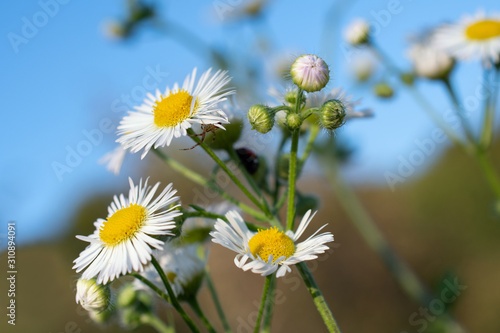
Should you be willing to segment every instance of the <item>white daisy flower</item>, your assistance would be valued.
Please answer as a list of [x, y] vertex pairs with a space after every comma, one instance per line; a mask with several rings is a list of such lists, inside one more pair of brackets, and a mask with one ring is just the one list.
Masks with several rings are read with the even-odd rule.
[[176, 209], [179, 205], [162, 210], [180, 199], [174, 195], [177, 191], [172, 189], [172, 184], [168, 185], [154, 200], [153, 197], [159, 187], [159, 183], [152, 187], [147, 185], [148, 179], [143, 186], [141, 178], [139, 185], [135, 185], [129, 177], [130, 189], [128, 199], [124, 195], [114, 196], [114, 200], [108, 208], [108, 219], [98, 219], [94, 224], [96, 228], [95, 232], [88, 236], [75, 236], [81, 240], [90, 243], [74, 262], [73, 268], [77, 273], [85, 269], [81, 277], [88, 280], [97, 276], [97, 284], [105, 283], [133, 271], [142, 271], [144, 266], [151, 260], [152, 248], [162, 249], [163, 242], [153, 237], [164, 235], [174, 235], [169, 231], [175, 227], [174, 218], [183, 214]]
[[353, 100], [352, 95], [348, 95], [341, 87], [336, 87], [338, 88], [334, 88], [329, 92], [323, 92], [323, 91], [312, 93], [308, 93], [306, 99], [305, 109], [314, 108], [319, 108], [326, 102], [330, 100], [338, 100], [343, 104], [346, 115], [345, 118], [347, 120], [355, 118], [361, 118], [372, 117], [373, 113], [371, 109], [359, 110], [355, 110], [356, 106], [360, 104], [360, 100]]
[[322, 254], [330, 248], [324, 244], [334, 240], [333, 235], [329, 232], [318, 234], [325, 225], [304, 241], [299, 243], [297, 241], [303, 233], [314, 216], [310, 209], [303, 217], [295, 233], [291, 231], [282, 232], [275, 227], [254, 232], [249, 230], [241, 216], [236, 211], [229, 211], [226, 215], [230, 225], [219, 218], [215, 225], [216, 231], [212, 232], [213, 241], [237, 253], [234, 261], [237, 266], [245, 271], [250, 270], [265, 277], [277, 271], [276, 277], [281, 277], [291, 270], [290, 266], [307, 260], [316, 259], [318, 254]]
[[357, 18], [352, 21], [347, 27], [344, 32], [344, 37], [346, 41], [350, 44], [354, 46], [361, 45], [367, 43], [369, 40], [370, 27], [368, 22], [365, 19]]
[[224, 88], [231, 80], [226, 71], [218, 71], [213, 75], [210, 68], [201, 76], [195, 88], [196, 67], [190, 76], [189, 74], [180, 88], [176, 82], [171, 90], [168, 86], [162, 95], [158, 89], [154, 95], [149, 93], [141, 106], [135, 107], [136, 111], [123, 118], [118, 127], [119, 138], [116, 140], [123, 145], [125, 149], [130, 149], [133, 154], [143, 149], [142, 159], [152, 147], [156, 148], [171, 144], [172, 139], [187, 135], [187, 129], [191, 128], [193, 123], [204, 124], [213, 124], [218, 127], [224, 129], [222, 125], [228, 123], [227, 115], [218, 108], [218, 104], [225, 100], [227, 96], [233, 94], [234, 90]]
[[[176, 297], [183, 296], [189, 296], [197, 291], [201, 283], [205, 269], [205, 261], [200, 258], [197, 253], [199, 247], [198, 243], [184, 246], [177, 246], [170, 243], [165, 244], [163, 250], [159, 251], [155, 251], [155, 257], [163, 270], [172, 287]], [[166, 293], [165, 287], [154, 265], [150, 264], [146, 266], [142, 275]], [[136, 288], [151, 292], [150, 288], [140, 281], [137, 280], [133, 282]]]
[[482, 60], [485, 65], [489, 66], [490, 62], [497, 63], [500, 61], [500, 14], [488, 16], [482, 11], [478, 11], [475, 15], [463, 17], [459, 22], [451, 24], [444, 24], [436, 30], [433, 39], [433, 44], [437, 47], [447, 52], [452, 56], [460, 60], [478, 59]]
[[102, 285], [96, 284], [95, 279], [88, 280], [81, 278], [77, 281], [76, 288], [76, 303], [81, 305], [85, 310], [95, 312], [101, 312], [105, 310], [109, 307], [111, 298], [111, 294], [110, 289], [108, 285]]
[[454, 59], [442, 50], [434, 47], [424, 41], [421, 43], [414, 43], [407, 54], [412, 61], [414, 66], [414, 70], [417, 75], [423, 77], [430, 79], [439, 79], [447, 77], [453, 67], [455, 62]]
[[100, 164], [106, 164], [106, 169], [111, 172], [112, 172], [116, 175], [118, 175], [121, 169], [125, 155], [126, 155], [127, 151], [128, 150], [124, 149], [122, 145], [117, 146], [113, 151], [109, 152], [101, 158], [98, 162]]

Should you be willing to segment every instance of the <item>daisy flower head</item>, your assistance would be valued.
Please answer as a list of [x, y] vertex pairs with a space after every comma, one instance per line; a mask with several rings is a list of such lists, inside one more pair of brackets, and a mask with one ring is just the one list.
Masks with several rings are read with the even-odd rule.
[[307, 260], [316, 259], [318, 254], [323, 253], [330, 248], [325, 244], [334, 240], [333, 235], [329, 232], [318, 234], [326, 225], [322, 227], [303, 242], [297, 242], [315, 215], [309, 210], [303, 217], [295, 233], [291, 230], [284, 232], [274, 227], [253, 232], [249, 230], [240, 214], [234, 211], [230, 211], [226, 214], [229, 224], [219, 218], [215, 225], [215, 230], [211, 234], [213, 238], [212, 241], [221, 245], [237, 253], [234, 261], [236, 266], [246, 271], [250, 270], [254, 273], [266, 276], [277, 272], [275, 277], [281, 277], [291, 270], [290, 266]]
[[415, 73], [419, 76], [433, 80], [446, 78], [453, 68], [455, 63], [454, 59], [447, 53], [440, 49], [438, 49], [424, 41], [425, 42], [418, 42], [413, 44], [408, 53], [409, 58], [412, 60]]
[[142, 178], [137, 186], [129, 177], [130, 189], [128, 199], [123, 194], [116, 196], [108, 208], [108, 215], [106, 219], [98, 219], [94, 224], [96, 228], [93, 234], [86, 236], [75, 236], [80, 240], [90, 243], [74, 261], [73, 269], [78, 273], [85, 269], [81, 278], [89, 280], [95, 277], [98, 284], [105, 284], [122, 275], [135, 271], [142, 271], [144, 266], [151, 260], [152, 248], [162, 249], [163, 242], [155, 237], [174, 234], [170, 232], [175, 226], [174, 218], [183, 214], [176, 209], [179, 205], [170, 206], [180, 199], [174, 195], [177, 191], [172, 189], [171, 183], [153, 200], [160, 183], [152, 187], [147, 185], [148, 179], [143, 185]]
[[370, 35], [370, 28], [369, 23], [365, 20], [361, 18], [357, 18], [352, 21], [347, 27], [344, 32], [344, 37], [347, 42], [352, 45], [356, 46], [368, 43]]
[[500, 15], [491, 15], [487, 16], [483, 11], [478, 11], [475, 15], [463, 17], [459, 22], [449, 24], [445, 24], [436, 29], [433, 38], [433, 43], [436, 47], [448, 52], [451, 56], [459, 60], [480, 59], [486, 67], [493, 63], [500, 63]]
[[[205, 269], [205, 261], [200, 258], [197, 252], [199, 247], [199, 244], [183, 245], [175, 245], [170, 242], [165, 245], [163, 249], [159, 251], [155, 251], [155, 256], [169, 281], [176, 297], [183, 297], [188, 298], [197, 292], [201, 284]], [[149, 264], [144, 270], [142, 274], [145, 278], [152, 282], [160, 289], [166, 293], [165, 287], [157, 271], [153, 265]], [[147, 292], [151, 292], [150, 288], [140, 281], [137, 280], [133, 282], [136, 288]]]
[[170, 145], [174, 137], [178, 138], [187, 135], [187, 131], [194, 123], [207, 125], [212, 124], [219, 128], [224, 129], [223, 124], [228, 124], [228, 119], [225, 113], [217, 106], [235, 91], [224, 87], [231, 81], [226, 71], [220, 70], [212, 74], [212, 68], [203, 73], [195, 86], [196, 72], [196, 67], [191, 74], [187, 76], [181, 87], [176, 82], [171, 90], [168, 86], [163, 94], [157, 89], [155, 95], [148, 93], [142, 105], [135, 107], [136, 111], [131, 111], [128, 116], [124, 117], [118, 126], [119, 142], [127, 149], [134, 153], [144, 149], [141, 159], [145, 156], [152, 147], [156, 148]]

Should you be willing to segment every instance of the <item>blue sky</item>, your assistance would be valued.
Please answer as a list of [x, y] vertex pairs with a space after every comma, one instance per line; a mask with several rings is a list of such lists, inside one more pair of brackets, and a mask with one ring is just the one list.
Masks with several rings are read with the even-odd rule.
[[[108, 120], [113, 126], [117, 124], [126, 103], [122, 101], [122, 95], [137, 95], [145, 77], [157, 69], [168, 74], [149, 82], [161, 88], [183, 79], [195, 66], [205, 70], [210, 65], [206, 57], [193, 53], [174, 41], [148, 30], [126, 44], [112, 41], [103, 34], [105, 22], [123, 15], [123, 1], [69, 1], [54, 8], [53, 1], [3, 1], [0, 12], [2, 72], [1, 78], [3, 113], [6, 118], [1, 134], [2, 153], [0, 179], [1, 221], [17, 220], [20, 242], [49, 238], [63, 231], [70, 223], [69, 218], [78, 204], [98, 187], [101, 192], [126, 187], [126, 177], [134, 172], [133, 166], [125, 167], [118, 177], [111, 174], [96, 161], [114, 147], [114, 133], [106, 133], [89, 147], [84, 145], [85, 134], [99, 127], [100, 122]], [[489, 12], [498, 10], [498, 1], [459, 1], [450, 6], [450, 2], [401, 0], [397, 6], [399, 12], [388, 17], [380, 13], [389, 9], [391, 1], [358, 1], [346, 7], [338, 25], [327, 23], [340, 17], [336, 8], [329, 11], [331, 1], [317, 1], [277, 0], [270, 5], [266, 25], [261, 27], [272, 40], [278, 54], [318, 53], [326, 58], [332, 71], [333, 86], [353, 87], [339, 42], [338, 28], [347, 24], [354, 17], [364, 17], [381, 28], [376, 40], [397, 60], [398, 65], [409, 67], [405, 54], [408, 36], [412, 33], [446, 20], [451, 21], [482, 8]], [[406, 94], [398, 90], [396, 100], [388, 102], [375, 99], [368, 89], [349, 90], [357, 98], [362, 98], [364, 107], [372, 108], [377, 116], [373, 119], [353, 122], [342, 130], [352, 141], [358, 152], [348, 170], [349, 177], [359, 182], [379, 183], [385, 186], [384, 172], [397, 170], [400, 156], [405, 157], [417, 148], [414, 140], [425, 140], [435, 127]], [[238, 51], [252, 48], [238, 44], [249, 40], [252, 32], [248, 25], [222, 24], [214, 10], [214, 4], [222, 3], [232, 4], [237, 10], [243, 1], [173, 1], [161, 3], [161, 15], [189, 28], [209, 44]], [[458, 67], [459, 90], [470, 95], [481, 77], [479, 64], [471, 63]], [[89, 152], [68, 172], [58, 176], [54, 169], [54, 163], [66, 164], [69, 150], [79, 149]], [[439, 108], [447, 107], [447, 101], [441, 89], [430, 84], [423, 84], [422, 89]], [[29, 36], [14, 48], [11, 39], [14, 34], [22, 37], [26, 20], [39, 22], [40, 28], [24, 31]], [[323, 34], [324, 25], [336, 28], [327, 35]], [[425, 160], [426, 165], [438, 158], [438, 153]], [[44, 7], [54, 15], [40, 14]], [[132, 102], [140, 102], [136, 97]]]

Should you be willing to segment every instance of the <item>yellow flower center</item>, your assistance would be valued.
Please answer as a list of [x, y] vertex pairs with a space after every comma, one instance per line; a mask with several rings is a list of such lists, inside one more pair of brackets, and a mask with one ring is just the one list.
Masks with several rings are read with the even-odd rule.
[[275, 227], [264, 230], [259, 230], [259, 232], [250, 239], [249, 244], [251, 253], [255, 256], [259, 255], [261, 259], [267, 261], [271, 254], [273, 257], [273, 262], [275, 262], [278, 258], [283, 256], [287, 258], [294, 254], [295, 250], [295, 245], [293, 240]]
[[[181, 123], [189, 117], [191, 112], [191, 106], [193, 98], [186, 90], [179, 90], [177, 93], [173, 93], [159, 101], [157, 101], [153, 109], [154, 119], [154, 123], [159, 127], [173, 127]], [[195, 105], [194, 109], [196, 109], [196, 100]]]
[[99, 236], [102, 241], [108, 245], [115, 245], [123, 241], [132, 237], [143, 224], [147, 214], [146, 208], [140, 205], [132, 204], [129, 207], [123, 208], [114, 213], [103, 225], [99, 232]]
[[500, 36], [500, 21], [490, 20], [483, 20], [468, 26], [465, 32], [467, 38], [473, 40], [484, 40]]
[[175, 279], [177, 278], [177, 274], [173, 272], [167, 272], [166, 276], [169, 282], [171, 283], [175, 283]]

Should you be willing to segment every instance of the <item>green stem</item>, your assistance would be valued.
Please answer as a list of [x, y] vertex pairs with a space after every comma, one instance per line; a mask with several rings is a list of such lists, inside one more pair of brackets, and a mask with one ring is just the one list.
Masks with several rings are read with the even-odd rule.
[[154, 284], [141, 275], [137, 273], [131, 273], [130, 275], [134, 277], [142, 282], [149, 287], [154, 291], [167, 302], [170, 303], [170, 299], [168, 295], [166, 294]]
[[287, 217], [286, 230], [293, 230], [294, 226], [295, 208], [295, 195], [296, 175], [297, 159], [297, 155], [299, 136], [299, 130], [295, 130], [292, 134], [292, 141], [290, 154], [288, 186], [288, 198]]
[[258, 315], [254, 329], [254, 333], [258, 333], [260, 329], [260, 325], [265, 305], [270, 283], [272, 278], [269, 274], [266, 278], [259, 309]]
[[170, 326], [167, 325], [155, 315], [151, 313], [149, 313], [141, 315], [140, 320], [142, 324], [149, 325], [153, 327], [155, 329], [160, 333], [175, 333], [175, 329], [174, 329]]
[[312, 126], [310, 131], [310, 135], [308, 139], [304, 152], [299, 161], [299, 165], [303, 166], [305, 162], [308, 158], [312, 150], [314, 143], [314, 142], [318, 135], [320, 131], [320, 127], [318, 126]]
[[[445, 122], [439, 114], [418, 90], [414, 86], [410, 86], [403, 83], [403, 86], [407, 88], [411, 96], [420, 104], [422, 108], [427, 114], [436, 124], [448, 137], [451, 140], [459, 147], [470, 154], [471, 150], [470, 145], [464, 143], [451, 127]], [[391, 72], [401, 80], [401, 71], [394, 65], [392, 60], [378, 47], [375, 44], [371, 43], [370, 48], [375, 56], [379, 58], [379, 59]]]
[[157, 271], [166, 289], [169, 296], [170, 302], [177, 311], [181, 316], [192, 332], [200, 332], [198, 328], [192, 320], [187, 314], [182, 307], [178, 301], [172, 288], [163, 270], [159, 264], [154, 256], [151, 257], [151, 262]]
[[158, 149], [152, 150], [165, 162], [188, 179], [198, 184], [209, 188], [214, 191], [223, 198], [234, 204], [245, 212], [251, 215], [257, 219], [261, 221], [267, 222], [270, 220], [267, 216], [256, 210], [239, 201], [216, 185], [215, 183], [211, 182], [205, 178], [201, 175], [193, 171], [187, 167], [176, 160], [168, 156]]
[[264, 333], [270, 333], [271, 331], [271, 327], [274, 305], [274, 291], [276, 284], [276, 278], [274, 274], [272, 274], [271, 277], [270, 286], [269, 284], [268, 294], [265, 307], [264, 310], [264, 316], [262, 328], [261, 332]]
[[282, 136], [281, 140], [279, 144], [277, 154], [276, 152], [275, 167], [275, 173], [274, 177], [275, 185], [273, 193], [273, 204], [275, 207], [277, 203], [280, 190], [280, 184], [279, 169], [278, 167], [281, 155], [281, 153], [285, 144], [289, 137], [288, 133], [283, 133]]
[[446, 89], [451, 99], [458, 117], [461, 123], [463, 129], [470, 143], [474, 145], [476, 144], [476, 140], [473, 131], [469, 122], [465, 114], [463, 109], [460, 105], [460, 102], [448, 76], [445, 79], [441, 80], [445, 86]]
[[216, 291], [215, 286], [207, 268], [205, 275], [205, 279], [206, 279], [209, 290], [213, 300], [216, 307], [217, 312], [219, 316], [223, 326], [226, 333], [231, 333], [231, 330], [228, 323], [222, 307], [218, 296]]
[[480, 149], [475, 156], [480, 166], [491, 189], [496, 197], [498, 203], [500, 203], [500, 180], [497, 174], [491, 161], [486, 154], [486, 152]]
[[[495, 114], [497, 103], [498, 93], [498, 89], [500, 85], [500, 67], [497, 67], [495, 71], [494, 86], [489, 85], [488, 87], [491, 95], [487, 97], [485, 105], [485, 111], [482, 130], [481, 135], [480, 144], [483, 150], [487, 150], [491, 144], [493, 137]], [[485, 74], [487, 71], [485, 68]]]
[[192, 299], [188, 301], [189, 304], [193, 310], [201, 320], [207, 329], [210, 333], [216, 333], [216, 331], [211, 324], [202, 311], [197, 300], [193, 297]]
[[[320, 160], [327, 177], [339, 202], [368, 246], [379, 256], [393, 276], [403, 291], [414, 301], [424, 306], [428, 306], [429, 302], [436, 297], [428, 290], [413, 271], [395, 252], [389, 244], [378, 227], [356, 195], [351, 187], [343, 181], [338, 172], [338, 162], [334, 156], [328, 160], [324, 158]], [[461, 328], [456, 332], [466, 332], [455, 319], [448, 315], [444, 317], [455, 327]]]
[[340, 333], [341, 331], [322, 293], [306, 263], [304, 262], [300, 262], [296, 266], [304, 281], [308, 290], [311, 295], [319, 313], [323, 319], [324, 322], [329, 332], [334, 333]]
[[[187, 218], [200, 217], [217, 220], [217, 219], [221, 219], [225, 221], [225, 222], [229, 222], [225, 216], [209, 212], [195, 211], [183, 211], [183, 217], [187, 219]], [[258, 231], [258, 230], [263, 227], [260, 227], [252, 223], [248, 222], [245, 221], [246, 224], [250, 231]]]
[[255, 205], [263, 211], [267, 213], [265, 206], [260, 203], [248, 190], [234, 174], [227, 166], [226, 164], [222, 162], [212, 150], [209, 146], [204, 143], [195, 135], [194, 131], [190, 128], [187, 132], [193, 140], [201, 146], [205, 151], [226, 173], [230, 178], [240, 189]]

